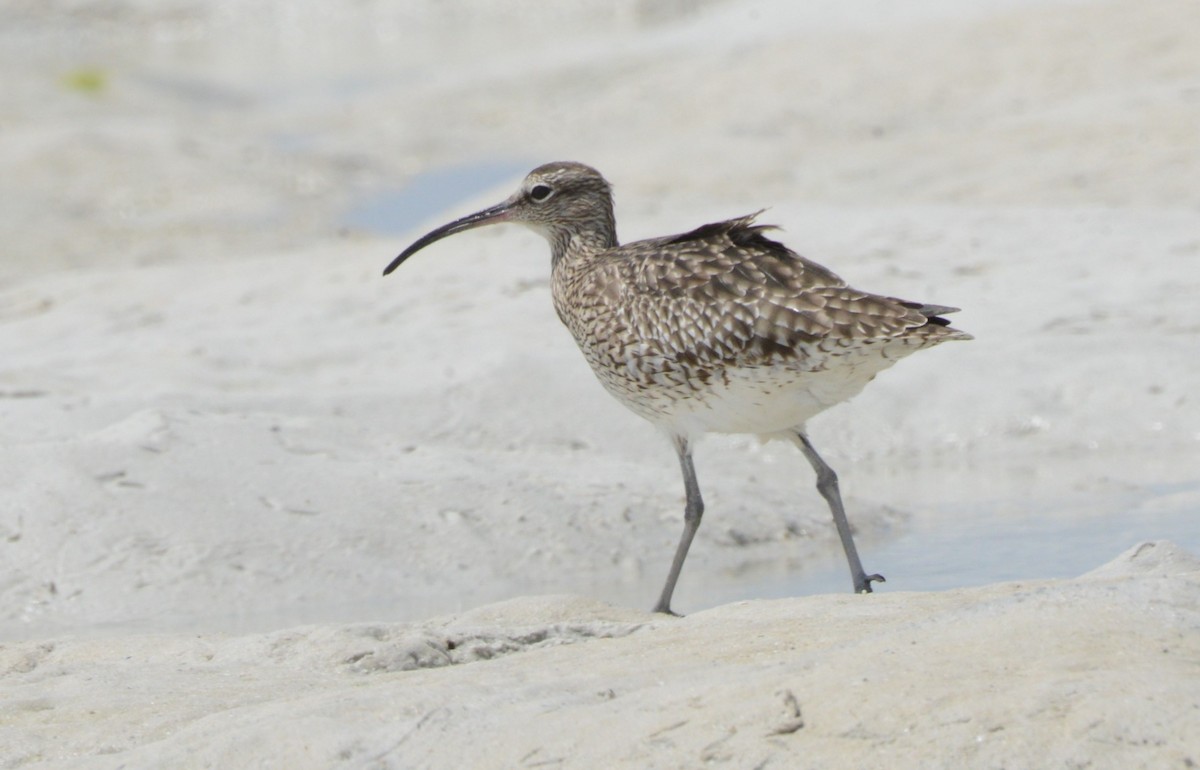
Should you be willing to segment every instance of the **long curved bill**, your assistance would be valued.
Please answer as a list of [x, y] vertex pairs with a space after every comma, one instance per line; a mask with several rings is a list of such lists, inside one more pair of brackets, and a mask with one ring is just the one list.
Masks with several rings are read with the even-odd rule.
[[448, 236], [471, 229], [493, 223], [505, 221], [509, 218], [513, 207], [513, 201], [510, 199], [437, 228], [418, 239], [398, 255], [382, 272], [385, 277], [402, 264], [405, 260], [418, 251], [431, 244]]

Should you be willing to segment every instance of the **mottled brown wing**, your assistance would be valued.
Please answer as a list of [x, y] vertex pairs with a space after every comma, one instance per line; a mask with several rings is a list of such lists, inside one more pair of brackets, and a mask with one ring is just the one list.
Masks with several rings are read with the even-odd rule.
[[814, 346], [827, 350], [896, 338], [931, 322], [919, 305], [857, 291], [828, 269], [802, 257], [762, 234], [766, 227], [753, 224], [753, 216], [707, 225], [680, 236], [630, 244], [621, 249], [625, 269], [632, 271], [622, 301], [629, 309], [629, 319], [643, 339], [659, 339], [663, 354], [677, 358], [724, 365], [744, 365], [807, 356]]

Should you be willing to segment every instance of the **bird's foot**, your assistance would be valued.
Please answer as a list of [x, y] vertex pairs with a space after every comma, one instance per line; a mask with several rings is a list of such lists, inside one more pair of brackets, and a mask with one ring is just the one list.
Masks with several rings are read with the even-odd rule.
[[881, 574], [873, 574], [869, 575], [863, 574], [856, 577], [854, 581], [855, 592], [861, 594], [872, 593], [871, 582], [886, 582], [886, 580]]
[[670, 608], [669, 604], [660, 603], [653, 608], [652, 612], [660, 614], [663, 614], [674, 617], [684, 617]]

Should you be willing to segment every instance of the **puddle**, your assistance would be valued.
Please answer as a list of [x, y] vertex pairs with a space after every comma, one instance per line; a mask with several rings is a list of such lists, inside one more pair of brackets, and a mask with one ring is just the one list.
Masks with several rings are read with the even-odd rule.
[[[1151, 505], [1110, 513], [1065, 515], [1048, 511], [1040, 515], [1015, 515], [982, 509], [968, 517], [940, 517], [920, 524], [893, 540], [872, 545], [860, 543], [860, 554], [867, 570], [881, 573], [889, 579], [880, 591], [931, 591], [976, 586], [1007, 581], [1075, 577], [1098, 567], [1141, 541], [1167, 539], [1193, 553], [1200, 554], [1200, 506], [1193, 501], [1165, 509]], [[804, 570], [732, 586], [698, 600], [702, 608], [747, 598], [774, 598], [850, 591], [850, 579], [840, 550], [834, 545], [828, 557]]]
[[[343, 216], [343, 225], [350, 228], [388, 235], [406, 234], [423, 225], [428, 225], [432, 219], [464, 201], [505, 183], [515, 190], [520, 181], [532, 166], [528, 162], [504, 161], [445, 167], [417, 174], [403, 188], [375, 191], [355, 202]], [[498, 194], [497, 202], [512, 190]], [[446, 215], [447, 221], [453, 216]]]

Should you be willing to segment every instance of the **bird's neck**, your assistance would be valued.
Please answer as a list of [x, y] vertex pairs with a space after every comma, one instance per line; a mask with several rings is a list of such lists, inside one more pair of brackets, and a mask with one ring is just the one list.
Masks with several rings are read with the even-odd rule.
[[553, 228], [547, 234], [552, 253], [552, 267], [563, 263], [586, 259], [591, 256], [618, 246], [615, 225], [611, 212], [606, 219], [599, 219], [583, 223], [574, 222], [571, 228]]

